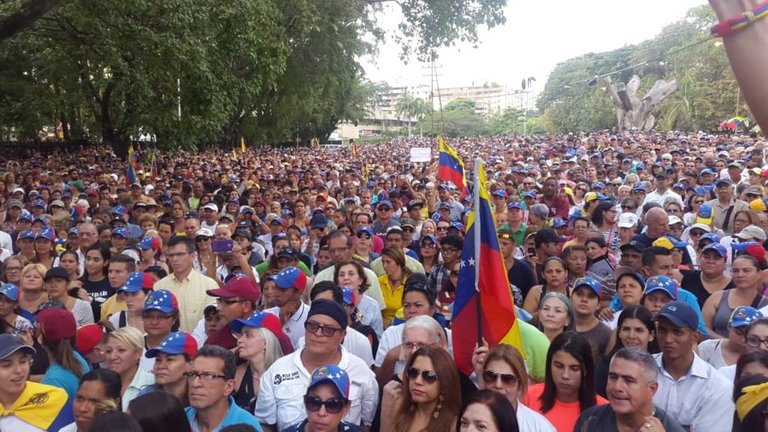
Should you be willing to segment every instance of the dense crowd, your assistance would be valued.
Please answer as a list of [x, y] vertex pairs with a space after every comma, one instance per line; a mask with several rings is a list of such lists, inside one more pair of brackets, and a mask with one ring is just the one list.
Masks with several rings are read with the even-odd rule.
[[750, 136], [605, 131], [543, 138], [489, 137], [447, 140], [463, 159], [469, 180], [477, 157], [484, 161], [499, 242], [523, 345], [475, 345], [472, 375], [461, 374], [453, 361], [452, 312], [472, 195], [463, 196], [457, 185], [439, 179], [437, 163], [409, 163], [410, 148], [438, 146], [427, 137], [340, 149], [250, 149], [245, 152], [158, 154], [156, 171], [149, 166], [149, 152], [137, 148], [134, 184], [127, 180], [127, 163], [100, 146], [69, 153], [34, 154], [0, 162], [0, 260], [2, 264], [0, 295], [0, 430], [358, 431], [486, 430], [509, 431], [762, 431], [768, 400], [768, 267], [765, 248], [768, 217], [766, 142]]

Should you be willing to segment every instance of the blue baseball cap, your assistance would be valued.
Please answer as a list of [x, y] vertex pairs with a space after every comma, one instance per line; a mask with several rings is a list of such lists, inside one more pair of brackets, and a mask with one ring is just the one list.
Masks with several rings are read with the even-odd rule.
[[519, 201], [514, 201], [508, 204], [508, 210], [517, 209], [523, 210], [522, 209], [522, 203]]
[[[150, 250], [148, 249], [159, 250], [160, 248], [160, 239], [156, 237], [147, 236], [142, 239], [138, 244], [138, 248], [142, 250]], [[118, 228], [121, 229], [125, 228]]]
[[50, 227], [44, 226], [46, 227], [42, 227], [35, 237], [35, 239], [42, 238], [46, 239], [52, 242], [56, 241], [56, 236], [54, 230]]
[[119, 205], [112, 208], [111, 214], [114, 216], [121, 216], [121, 217], [125, 216], [126, 212], [126, 210], [124, 206]]
[[26, 212], [25, 214], [24, 212], [19, 216], [18, 220], [19, 222], [24, 221], [26, 221], [32, 223], [34, 218], [33, 217], [30, 213]]
[[560, 217], [554, 217], [552, 220], [552, 227], [556, 229], [558, 229], [563, 228], [567, 226], [567, 223]]
[[37, 199], [33, 202], [32, 207], [40, 207], [45, 208], [46, 206], [46, 204], [44, 200], [42, 199]]
[[709, 175], [714, 175], [714, 173], [711, 169], [707, 168], [705, 168], [700, 171], [700, 176]]
[[663, 317], [667, 319], [676, 326], [681, 328], [686, 327], [695, 332], [698, 328], [698, 316], [691, 306], [684, 302], [680, 301], [673, 301], [662, 307], [658, 314], [658, 317]]
[[643, 162], [639, 162], [635, 165], [635, 169], [638, 170], [644, 170], [645, 168], [645, 164]]
[[73, 227], [68, 230], [68, 234], [72, 235], [76, 235], [76, 237], [79, 233], [79, 228], [77, 227]]
[[277, 336], [281, 336], [283, 334], [282, 325], [278, 317], [270, 313], [256, 311], [247, 319], [236, 319], [231, 322], [230, 329], [232, 333], [242, 333], [242, 329], [245, 327], [258, 328], [265, 328], [269, 330]]
[[574, 285], [574, 291], [582, 287], [582, 286], [586, 286], [592, 290], [599, 298], [601, 294], [601, 285], [595, 278], [588, 276], [577, 279]]
[[644, 294], [646, 296], [655, 291], [663, 291], [674, 300], [678, 300], [678, 290], [676, 282], [672, 279], [663, 275], [657, 275], [649, 278], [646, 282]]
[[748, 326], [751, 322], [758, 319], [763, 318], [763, 314], [758, 310], [752, 307], [748, 306], [740, 306], [735, 308], [729, 318], [729, 327], [734, 328], [744, 327]]
[[356, 235], [358, 235], [364, 232], [368, 234], [368, 235], [372, 237], [373, 235], [373, 231], [370, 227], [366, 226], [360, 226], [356, 231]]
[[645, 183], [641, 182], [639, 182], [634, 184], [631, 190], [634, 191], [646, 191], [646, 187]]
[[432, 243], [436, 245], [438, 242], [438, 240], [436, 236], [429, 234], [422, 234], [422, 235], [419, 241], [420, 244], [424, 242], [424, 240], [430, 240], [433, 242]]
[[391, 202], [387, 200], [381, 200], [383, 201], [379, 201], [376, 206], [377, 210], [380, 207], [387, 207], [391, 209], [393, 209], [394, 208]]
[[507, 194], [505, 190], [501, 189], [496, 189], [492, 194], [494, 197], [507, 198]]
[[122, 227], [120, 227], [113, 230], [111, 235], [112, 237], [119, 236], [120, 236], [127, 239], [128, 238], [128, 234], [126, 228]]
[[463, 233], [464, 231], [464, 225], [459, 222], [452, 222], [450, 226], [449, 225], [449, 230], [452, 229], [458, 230], [459, 231]]
[[727, 249], [722, 244], [718, 243], [712, 243], [705, 246], [702, 250], [702, 254], [709, 251], [713, 251], [719, 255], [720, 257], [725, 258], [728, 256]]
[[678, 182], [673, 185], [673, 189], [680, 189], [685, 190], [686, 188], [686, 187], [682, 182]]
[[152, 290], [154, 285], [154, 280], [149, 273], [139, 272], [132, 272], [128, 277], [126, 281], [125, 285], [117, 290], [119, 292], [124, 292], [135, 293], [143, 289], [147, 289]]
[[319, 384], [327, 382], [332, 383], [339, 392], [339, 393], [345, 400], [349, 400], [350, 383], [350, 379], [346, 371], [335, 365], [326, 365], [318, 368], [312, 373], [311, 380], [308, 390]]
[[280, 271], [277, 275], [273, 276], [272, 279], [276, 282], [277, 288], [284, 289], [294, 288], [301, 292], [305, 291], [307, 284], [307, 275], [297, 267], [293, 266], [289, 266]]
[[153, 310], [156, 310], [166, 314], [170, 314], [180, 309], [175, 295], [169, 291], [165, 290], [157, 290], [149, 293], [146, 298], [143, 310], [145, 312]]
[[528, 191], [523, 194], [523, 198], [536, 199], [536, 195], [537, 196], [535, 191]]
[[699, 244], [701, 244], [701, 241], [707, 240], [719, 244], [720, 239], [719, 238], [716, 234], [712, 233], [704, 233], [706, 234], [702, 235], [699, 241]]
[[732, 184], [731, 180], [728, 178], [718, 178], [714, 183], [716, 186], [723, 183], [730, 185]]
[[605, 189], [605, 185], [602, 181], [598, 181], [591, 187], [594, 189]]
[[158, 348], [147, 350], [144, 357], [153, 358], [161, 353], [169, 355], [180, 355], [185, 354], [190, 357], [194, 357], [197, 355], [198, 347], [197, 341], [191, 334], [184, 332], [173, 332], [168, 334]]
[[25, 240], [29, 239], [33, 240], [36, 238], [36, 234], [32, 231], [31, 230], [27, 230], [21, 232], [18, 237], [18, 240]]
[[18, 302], [19, 289], [15, 284], [7, 283], [0, 286], [0, 294], [4, 295], [10, 300], [14, 302]]

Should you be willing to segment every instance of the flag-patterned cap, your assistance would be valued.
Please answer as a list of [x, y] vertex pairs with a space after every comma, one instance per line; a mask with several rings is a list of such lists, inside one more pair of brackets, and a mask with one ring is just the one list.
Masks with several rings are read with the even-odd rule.
[[185, 354], [191, 357], [195, 357], [198, 350], [198, 344], [194, 337], [188, 333], [184, 332], [173, 332], [168, 334], [158, 348], [148, 350], [144, 356], [148, 358], [153, 358], [162, 353], [170, 355], [180, 355]]
[[10, 300], [14, 302], [18, 302], [18, 295], [19, 291], [17, 286], [10, 283], [6, 283], [0, 287], [0, 294], [6, 296]]
[[166, 290], [160, 290], [149, 293], [146, 299], [143, 311], [146, 312], [153, 310], [157, 310], [163, 313], [169, 314], [179, 310], [178, 302], [175, 295]]
[[45, 226], [40, 229], [35, 238], [37, 239], [39, 238], [43, 238], [53, 242], [56, 240], [56, 236], [54, 231], [53, 228]]
[[318, 368], [312, 373], [310, 385], [309, 385], [308, 389], [310, 389], [317, 385], [325, 382], [329, 382], [333, 384], [345, 400], [349, 400], [350, 384], [350, 378], [346, 371], [335, 365], [326, 365]]
[[763, 318], [763, 314], [758, 310], [752, 307], [748, 306], [740, 306], [735, 308], [730, 316], [729, 321], [729, 326], [732, 328], [746, 327], [753, 321], [758, 319]]
[[160, 240], [155, 237], [148, 236], [144, 237], [138, 245], [138, 248], [142, 250], [147, 250], [151, 249], [156, 251], [160, 249]]
[[153, 289], [154, 284], [154, 280], [149, 273], [139, 272], [132, 272], [128, 277], [124, 286], [117, 290], [124, 292], [135, 293], [143, 289]]
[[275, 281], [278, 288], [285, 289], [294, 288], [301, 292], [305, 290], [307, 286], [307, 276], [298, 267], [290, 266], [284, 269], [274, 276], [273, 280]]
[[655, 291], [662, 291], [669, 295], [674, 300], [678, 300], [678, 290], [676, 282], [672, 279], [663, 275], [657, 275], [649, 278], [646, 283], [644, 294], [646, 296]]

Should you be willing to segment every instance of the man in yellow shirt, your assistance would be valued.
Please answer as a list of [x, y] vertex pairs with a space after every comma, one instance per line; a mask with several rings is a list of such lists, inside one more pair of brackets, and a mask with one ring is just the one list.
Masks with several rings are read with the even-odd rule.
[[116, 254], [111, 256], [108, 271], [108, 280], [112, 289], [118, 292], [108, 298], [101, 306], [101, 318], [107, 318], [113, 314], [121, 311], [125, 311], [127, 307], [122, 294], [119, 290], [123, 288], [126, 283], [128, 276], [136, 270], [136, 262], [132, 257], [122, 254]]
[[183, 236], [174, 236], [169, 240], [166, 254], [169, 265], [173, 273], [156, 282], [154, 286], [154, 290], [165, 289], [170, 291], [178, 298], [180, 313], [180, 327], [182, 331], [192, 333], [202, 316], [206, 305], [213, 303], [216, 299], [208, 295], [207, 291], [219, 288], [218, 283], [213, 279], [198, 272], [193, 269], [195, 246], [194, 239]]

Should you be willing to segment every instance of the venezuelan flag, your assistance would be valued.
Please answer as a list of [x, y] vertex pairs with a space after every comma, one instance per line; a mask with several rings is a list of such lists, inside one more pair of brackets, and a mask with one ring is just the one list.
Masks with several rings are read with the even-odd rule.
[[151, 163], [150, 177], [153, 178], [157, 178], [159, 177], [159, 173], [155, 152], [153, 152], [152, 155], [150, 165]]
[[467, 186], [463, 163], [461, 159], [452, 147], [445, 143], [444, 139], [440, 136], [439, 141], [439, 159], [438, 178], [443, 180], [450, 181], [460, 189], [463, 197], [467, 196]]
[[468, 216], [467, 231], [463, 248], [452, 317], [452, 336], [455, 360], [459, 370], [468, 375], [472, 372], [471, 356], [480, 333], [490, 346], [504, 343], [514, 346], [523, 354], [521, 339], [517, 323], [515, 309], [506, 271], [500, 251], [483, 166], [479, 161], [476, 165], [478, 171], [475, 186], [475, 206]]
[[137, 183], [137, 179], [136, 172], [133, 166], [129, 162], [126, 172], [126, 177], [125, 182], [127, 186], [129, 186], [135, 183]]

